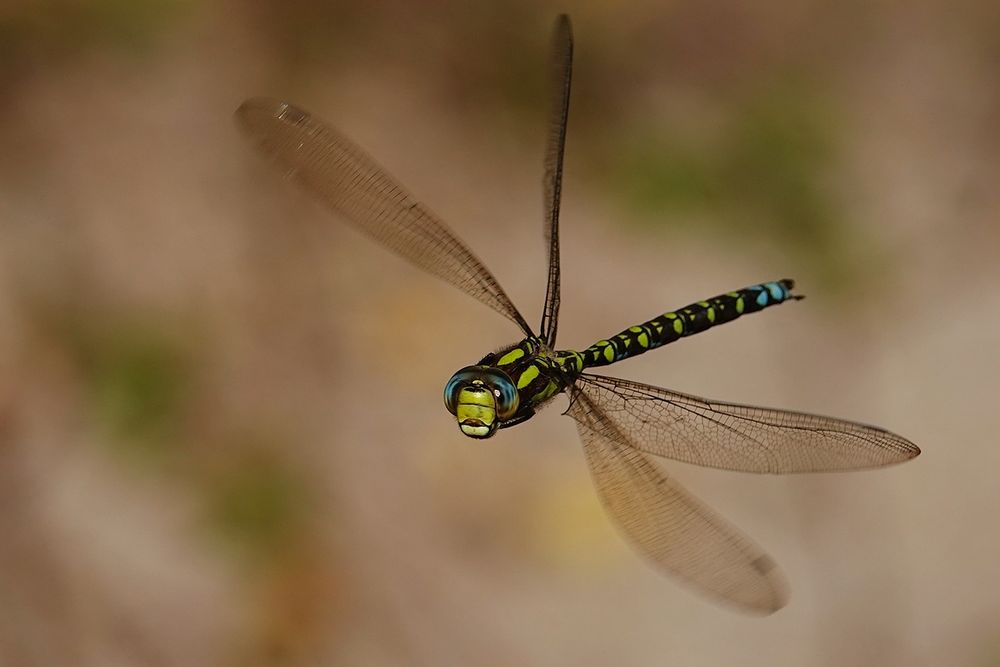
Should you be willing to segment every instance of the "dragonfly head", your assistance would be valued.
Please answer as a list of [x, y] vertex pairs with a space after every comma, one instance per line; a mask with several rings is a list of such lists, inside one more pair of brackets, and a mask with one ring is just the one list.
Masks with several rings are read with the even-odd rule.
[[516, 413], [519, 403], [519, 396], [515, 385], [508, 375], [497, 368], [488, 366], [468, 366], [455, 373], [445, 387], [444, 398], [446, 407], [457, 419], [460, 428], [464, 434], [470, 437], [482, 439], [492, 436], [503, 421], [511, 418]]

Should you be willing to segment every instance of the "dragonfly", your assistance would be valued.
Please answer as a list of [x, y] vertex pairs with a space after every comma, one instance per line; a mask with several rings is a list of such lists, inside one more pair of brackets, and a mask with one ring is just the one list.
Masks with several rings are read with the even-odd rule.
[[579, 351], [556, 349], [561, 286], [559, 228], [563, 167], [569, 109], [574, 41], [569, 17], [561, 15], [554, 24], [548, 73], [550, 97], [543, 179], [544, 228], [548, 254], [548, 270], [543, 312], [536, 334], [491, 273], [447, 225], [347, 137], [323, 121], [289, 102], [251, 97], [234, 112], [237, 126], [268, 160], [352, 226], [425, 271], [457, 287], [516, 324], [524, 338], [458, 370], [446, 383], [443, 401], [464, 435], [481, 440], [528, 420], [559, 394], [568, 396], [567, 415], [575, 421], [596, 490], [606, 510], [628, 542], [652, 564], [709, 597], [747, 612], [768, 615], [787, 603], [787, 585], [775, 561], [745, 535], [689, 493], [654, 462], [652, 456], [730, 471], [778, 474], [858, 470], [895, 464], [916, 457], [921, 450], [907, 439], [878, 427], [824, 416], [712, 400], [633, 381], [590, 372], [762, 310], [802, 298], [789, 278], [761, 283], [715, 296], [656, 316]]

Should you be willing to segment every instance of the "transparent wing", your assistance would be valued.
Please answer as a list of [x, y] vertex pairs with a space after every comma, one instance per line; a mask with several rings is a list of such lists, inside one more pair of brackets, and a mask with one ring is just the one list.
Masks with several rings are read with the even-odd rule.
[[920, 454], [919, 448], [908, 440], [878, 427], [832, 418], [796, 412], [718, 402], [618, 378], [585, 374], [576, 380], [579, 392], [602, 411], [632, 447], [644, 452], [702, 466], [758, 473], [792, 473], [855, 470], [883, 466], [908, 460]]
[[573, 41], [571, 26], [568, 16], [560, 14], [555, 25], [552, 38], [550, 69], [550, 115], [544, 165], [544, 201], [546, 220], [546, 238], [549, 248], [549, 265], [547, 287], [540, 333], [542, 339], [553, 349], [556, 340], [560, 299], [560, 267], [558, 234], [564, 149], [566, 136], [572, 73]]
[[526, 335], [531, 335], [530, 328], [493, 276], [460, 240], [428, 209], [403, 190], [399, 184], [357, 146], [334, 129], [305, 111], [284, 102], [263, 98], [252, 98], [243, 103], [235, 113], [237, 125], [264, 155], [272, 159], [285, 173], [363, 232], [422, 269], [454, 285], [516, 323]]
[[568, 413], [576, 420], [597, 491], [605, 507], [629, 541], [653, 563], [704, 593], [736, 605], [749, 612], [768, 614], [780, 609], [787, 601], [786, 585], [775, 562], [757, 546], [727, 522], [690, 495], [644, 456], [586, 392], [575, 390]]

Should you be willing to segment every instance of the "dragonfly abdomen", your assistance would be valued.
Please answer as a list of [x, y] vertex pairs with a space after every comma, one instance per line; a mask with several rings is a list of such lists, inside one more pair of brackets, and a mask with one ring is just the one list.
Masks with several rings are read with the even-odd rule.
[[636, 356], [650, 350], [736, 319], [745, 314], [756, 312], [791, 299], [801, 299], [801, 296], [790, 294], [795, 282], [791, 278], [751, 286], [694, 303], [675, 311], [667, 312], [641, 324], [631, 327], [608, 339], [599, 341], [581, 353], [586, 367], [602, 366]]

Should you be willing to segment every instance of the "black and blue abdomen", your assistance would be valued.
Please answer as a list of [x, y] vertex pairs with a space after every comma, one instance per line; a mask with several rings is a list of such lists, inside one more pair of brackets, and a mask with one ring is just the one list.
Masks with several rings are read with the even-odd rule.
[[803, 298], [790, 293], [795, 283], [789, 279], [782, 280], [755, 285], [697, 302], [675, 311], [665, 313], [641, 324], [631, 327], [608, 339], [599, 341], [580, 353], [586, 367], [606, 365], [641, 354], [647, 351], [736, 319], [742, 315], [755, 312], [791, 299]]

